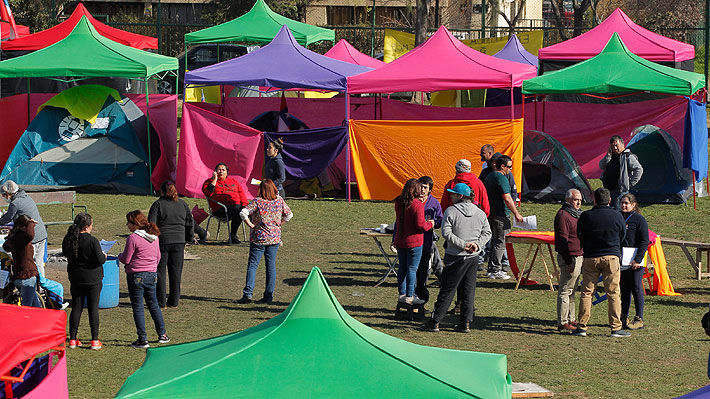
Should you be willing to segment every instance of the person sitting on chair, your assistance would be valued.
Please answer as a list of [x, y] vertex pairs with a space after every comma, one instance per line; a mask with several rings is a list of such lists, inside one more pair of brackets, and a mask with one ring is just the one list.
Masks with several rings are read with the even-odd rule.
[[[207, 198], [214, 200], [208, 201], [211, 210], [214, 215], [222, 218], [227, 217], [231, 222], [230, 234], [231, 234], [231, 243], [236, 244], [242, 243], [238, 238], [237, 232], [241, 222], [239, 214], [242, 208], [248, 204], [248, 200], [242, 187], [237, 180], [233, 177], [228, 176], [229, 169], [225, 163], [218, 163], [215, 168], [212, 177], [203, 182], [202, 191]], [[222, 207], [214, 201], [219, 202], [225, 205], [227, 209], [227, 215]]]
[[23, 306], [42, 307], [41, 303], [37, 297], [36, 292], [37, 280], [39, 275], [37, 267], [33, 259], [34, 251], [31, 244], [35, 234], [34, 226], [38, 223], [26, 215], [21, 215], [15, 219], [13, 228], [8, 235], [3, 245], [3, 249], [12, 253], [13, 259], [12, 269], [14, 277], [13, 285], [19, 290]]

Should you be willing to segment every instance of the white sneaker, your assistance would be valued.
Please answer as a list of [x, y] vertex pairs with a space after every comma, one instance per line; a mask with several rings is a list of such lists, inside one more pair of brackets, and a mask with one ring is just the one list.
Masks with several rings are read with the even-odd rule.
[[495, 279], [495, 275], [497, 274], [491, 272], [487, 272], [485, 276], [486, 278]]
[[425, 303], [426, 302], [422, 299], [421, 299], [416, 295], [413, 296], [412, 304], [416, 305], [420, 305]]
[[495, 274], [493, 278], [496, 279], [506, 280], [511, 278], [510, 277], [506, 272], [500, 271], [496, 273]]
[[399, 303], [406, 303], [406, 295], [399, 295], [398, 300]]

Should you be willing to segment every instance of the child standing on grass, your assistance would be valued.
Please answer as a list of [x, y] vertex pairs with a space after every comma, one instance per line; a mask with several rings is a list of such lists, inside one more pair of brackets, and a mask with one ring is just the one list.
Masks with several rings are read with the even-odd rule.
[[171, 341], [167, 335], [162, 313], [157, 301], [156, 293], [157, 277], [157, 267], [160, 260], [160, 249], [158, 236], [161, 232], [154, 223], [149, 223], [145, 215], [139, 209], [126, 214], [127, 226], [132, 233], [128, 237], [124, 250], [118, 257], [119, 261], [124, 263], [134, 320], [139, 338], [130, 345], [135, 348], [149, 348], [145, 327], [144, 310], [144, 299], [154, 323], [158, 338], [158, 343], [167, 343]]

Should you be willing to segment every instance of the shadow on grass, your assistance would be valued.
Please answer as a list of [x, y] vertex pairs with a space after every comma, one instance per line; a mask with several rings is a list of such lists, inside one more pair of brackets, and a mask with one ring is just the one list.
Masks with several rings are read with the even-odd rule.
[[374, 261], [369, 261], [349, 260], [331, 260], [333, 261], [329, 261], [329, 263], [334, 264], [346, 264], [367, 265], [376, 265], [381, 266], [386, 269], [387, 268], [386, 264], [384, 260], [380, 262]]
[[[476, 286], [478, 288], [506, 288], [515, 289], [515, 280], [512, 279], [504, 281], [498, 281], [486, 279], [484, 281], [478, 280]], [[521, 285], [518, 290], [527, 291], [550, 291], [550, 286], [546, 283], [537, 283], [539, 284], [527, 285]]]
[[690, 308], [694, 309], [697, 308], [701, 308], [705, 309], [709, 306], [707, 302], [686, 302], [675, 299], [662, 299], [655, 302], [659, 305], [667, 306], [682, 307]]
[[[529, 317], [515, 318], [510, 317], [488, 316], [484, 317], [476, 316], [472, 324], [473, 328], [479, 330], [504, 331], [509, 332], [524, 332], [529, 334], [546, 335], [559, 334], [551, 321], [546, 319], [542, 319]], [[458, 316], [447, 315], [444, 322], [450, 322], [454, 325], [458, 320]]]
[[[380, 257], [383, 255], [373, 252], [374, 253], [369, 253], [347, 252], [322, 252], [319, 254], [323, 255], [344, 256], [357, 256], [376, 257]], [[392, 254], [393, 256], [397, 254]]]
[[374, 315], [380, 313], [385, 314], [389, 314], [394, 315], [394, 310], [392, 309], [381, 307], [383, 308], [378, 308], [359, 306], [347, 306], [340, 304], [345, 309], [348, 314], [353, 315], [357, 314], [359, 315], [369, 317], [367, 316], [379, 317]]

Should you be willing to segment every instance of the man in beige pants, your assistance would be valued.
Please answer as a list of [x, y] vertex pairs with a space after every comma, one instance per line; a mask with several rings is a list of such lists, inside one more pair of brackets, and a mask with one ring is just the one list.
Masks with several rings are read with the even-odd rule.
[[566, 194], [565, 201], [555, 217], [554, 222], [555, 249], [557, 253], [557, 260], [560, 270], [560, 277], [557, 304], [557, 317], [558, 331], [575, 330], [577, 326], [575, 311], [575, 289], [578, 283], [581, 272], [583, 251], [577, 233], [577, 221], [581, 214], [582, 194], [578, 189], [569, 189]]
[[620, 267], [621, 243], [625, 236], [625, 222], [620, 213], [609, 206], [611, 198], [609, 189], [600, 188], [594, 191], [595, 206], [590, 210], [582, 213], [577, 224], [577, 233], [583, 248], [582, 281], [578, 322], [578, 327], [573, 331], [573, 335], [580, 336], [587, 336], [587, 324], [591, 315], [592, 299], [600, 274], [603, 278], [604, 289], [607, 295], [609, 324], [612, 337], [626, 337], [631, 336], [629, 332], [622, 330], [622, 323], [620, 319], [621, 308], [619, 282], [620, 278]]

